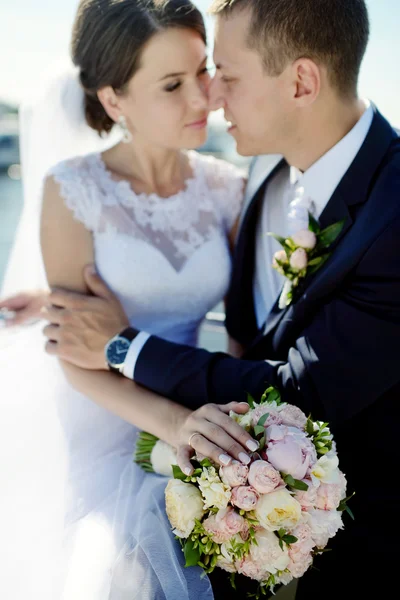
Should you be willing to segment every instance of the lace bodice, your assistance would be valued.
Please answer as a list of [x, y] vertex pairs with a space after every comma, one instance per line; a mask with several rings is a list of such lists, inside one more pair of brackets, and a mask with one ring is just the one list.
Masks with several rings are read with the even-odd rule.
[[243, 172], [228, 163], [190, 151], [189, 156], [192, 176], [186, 183], [185, 189], [168, 198], [161, 198], [155, 194], [135, 194], [128, 181], [115, 181], [106, 167], [99, 153], [62, 162], [50, 171], [60, 185], [61, 193], [68, 207], [93, 235], [96, 263], [98, 271], [120, 299], [133, 325], [138, 328], [180, 343], [195, 344], [198, 327], [205, 314], [222, 299], [228, 287], [231, 268], [228, 241], [228, 235], [241, 209], [243, 197]]

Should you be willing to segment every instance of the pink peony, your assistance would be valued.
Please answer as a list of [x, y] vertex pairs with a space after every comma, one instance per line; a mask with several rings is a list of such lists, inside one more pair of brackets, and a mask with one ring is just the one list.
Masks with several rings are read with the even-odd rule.
[[290, 264], [291, 268], [295, 271], [300, 271], [306, 268], [308, 264], [308, 257], [306, 252], [303, 248], [299, 248], [294, 251], [290, 258]]
[[314, 249], [317, 243], [317, 238], [314, 232], [306, 229], [303, 229], [294, 234], [291, 238], [295, 245], [305, 249], [312, 250]]
[[252, 559], [250, 555], [247, 555], [241, 560], [236, 561], [235, 565], [238, 573], [250, 578], [261, 582], [269, 578], [270, 574], [259, 562]]
[[236, 512], [232, 507], [217, 511], [218, 513], [209, 517], [203, 521], [204, 528], [211, 536], [214, 542], [221, 544], [230, 540], [235, 535], [241, 532], [245, 527], [245, 519]]
[[284, 571], [287, 567], [290, 560], [287, 548], [284, 546], [282, 549], [279, 544], [279, 539], [273, 532], [267, 531], [265, 529], [255, 534], [256, 544], [251, 544], [250, 553], [251, 557], [255, 563], [263, 565], [263, 568], [270, 573], [275, 575], [279, 571]]
[[233, 488], [231, 500], [232, 504], [241, 509], [247, 511], [253, 510], [258, 502], [259, 496], [258, 492], [254, 488], [250, 486], [241, 486]]
[[330, 538], [334, 537], [337, 534], [338, 530], [343, 528], [342, 513], [335, 510], [330, 511], [315, 509], [309, 509], [306, 513], [302, 513], [307, 516], [307, 522], [311, 528], [313, 541], [318, 548], [324, 548], [327, 544]]
[[321, 483], [317, 490], [315, 507], [322, 510], [333, 510], [337, 509], [340, 503], [346, 496], [346, 491], [347, 483], [344, 474], [339, 470], [339, 475], [340, 481], [337, 483]]
[[268, 413], [268, 417], [264, 425], [266, 428], [275, 424], [279, 425], [282, 424], [282, 418], [280, 412], [277, 408], [270, 407], [266, 404], [264, 404], [255, 408], [252, 412], [252, 426], [255, 427], [258, 423], [261, 417]]
[[306, 510], [310, 508], [314, 508], [316, 504], [317, 496], [317, 487], [315, 487], [310, 479], [303, 479], [303, 482], [308, 485], [308, 491], [296, 490], [294, 496], [296, 500], [301, 504], [302, 510]]
[[220, 468], [220, 476], [223, 482], [227, 485], [231, 487], [241, 486], [246, 484], [249, 471], [249, 467], [237, 461], [233, 461], [232, 463], [227, 466]]
[[301, 409], [296, 406], [292, 405], [283, 405], [279, 413], [281, 420], [282, 424], [287, 426], [296, 427], [302, 430], [304, 430], [307, 422], [307, 418]]
[[255, 490], [261, 494], [266, 494], [275, 490], [280, 485], [284, 483], [278, 471], [274, 467], [264, 460], [257, 460], [251, 464], [248, 479], [249, 483]]
[[268, 461], [280, 472], [291, 475], [295, 478], [301, 480], [306, 476], [308, 469], [316, 463], [317, 459], [317, 455], [315, 447], [310, 438], [302, 431], [297, 428], [273, 425], [266, 430], [268, 443], [266, 453]]
[[302, 576], [309, 568], [313, 562], [313, 558], [311, 553], [315, 545], [312, 535], [311, 527], [305, 523], [301, 523], [290, 533], [296, 537], [298, 541], [290, 545], [289, 552], [290, 562], [288, 568], [293, 577], [298, 578]]

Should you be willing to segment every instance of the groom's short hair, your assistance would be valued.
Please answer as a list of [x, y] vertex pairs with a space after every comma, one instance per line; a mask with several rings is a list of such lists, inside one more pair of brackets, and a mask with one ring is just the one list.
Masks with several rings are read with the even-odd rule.
[[278, 76], [289, 62], [305, 56], [327, 67], [331, 83], [342, 95], [349, 96], [357, 93], [358, 76], [369, 38], [369, 20], [367, 8], [364, 0], [213, 0], [210, 10], [211, 14], [226, 16], [238, 10], [251, 10], [251, 20], [248, 43], [250, 48], [260, 51], [268, 74]]

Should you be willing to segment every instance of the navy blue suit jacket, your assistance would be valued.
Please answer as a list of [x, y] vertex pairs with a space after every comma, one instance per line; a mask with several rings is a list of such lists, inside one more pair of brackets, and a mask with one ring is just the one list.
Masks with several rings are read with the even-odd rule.
[[[348, 477], [350, 491], [357, 490], [353, 506], [358, 514], [354, 531], [367, 545], [367, 524], [372, 502], [385, 502], [388, 510], [398, 502], [391, 487], [386, 485], [379, 495], [369, 483], [371, 466], [376, 463], [381, 481], [390, 482], [397, 467], [398, 405], [400, 398], [400, 140], [397, 133], [375, 108], [372, 125], [364, 143], [321, 215], [320, 223], [324, 227], [345, 218], [344, 230], [336, 242], [331, 257], [321, 270], [306, 280], [299, 298], [283, 311], [275, 306], [261, 332], [257, 328], [252, 291], [253, 285], [256, 223], [267, 185], [281, 165], [266, 180], [255, 195], [244, 218], [235, 253], [232, 280], [228, 296], [226, 324], [230, 335], [248, 348], [242, 359], [167, 342], [152, 336], [140, 353], [135, 370], [135, 382], [193, 409], [210, 402], [221, 403], [246, 400], [248, 391], [257, 399], [271, 383], [281, 390], [283, 400], [297, 405], [315, 419], [329, 421], [337, 442], [342, 469]], [[382, 528], [383, 542], [388, 543]], [[356, 457], [360, 451], [363, 461]]]

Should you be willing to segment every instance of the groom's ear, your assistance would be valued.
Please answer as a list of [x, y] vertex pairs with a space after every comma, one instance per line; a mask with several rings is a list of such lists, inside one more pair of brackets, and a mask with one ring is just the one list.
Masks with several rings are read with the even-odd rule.
[[107, 114], [113, 121], [117, 122], [122, 112], [119, 101], [119, 97], [111, 86], [106, 86], [97, 91], [97, 95], [99, 100]]
[[313, 60], [306, 58], [301, 58], [294, 62], [292, 66], [293, 77], [295, 82], [295, 99], [298, 106], [308, 106], [314, 102], [320, 93], [321, 87], [321, 69]]

